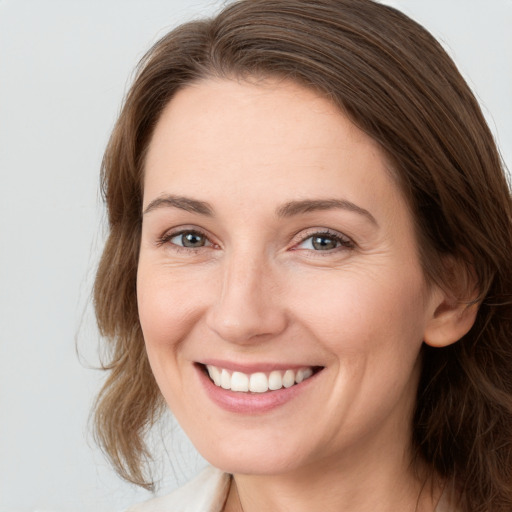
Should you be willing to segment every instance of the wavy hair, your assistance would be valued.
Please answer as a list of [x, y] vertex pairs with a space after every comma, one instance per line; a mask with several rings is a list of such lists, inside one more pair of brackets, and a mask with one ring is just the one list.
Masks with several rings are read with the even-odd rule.
[[[98, 326], [108, 348], [107, 378], [95, 405], [96, 438], [122, 477], [149, 489], [146, 466], [151, 456], [144, 439], [163, 409], [163, 402], [149, 366], [137, 312], [136, 279], [141, 227], [142, 185], [145, 155], [155, 126], [165, 106], [179, 89], [204, 78], [282, 77], [312, 89], [332, 100], [358, 127], [379, 143], [387, 155], [413, 215], [423, 269], [429, 281], [442, 286], [452, 281], [477, 283], [479, 309], [474, 327], [459, 342], [445, 348], [422, 347], [422, 369], [412, 427], [414, 452], [432, 471], [458, 490], [462, 512], [510, 512], [512, 505], [512, 200], [503, 164], [475, 97], [442, 47], [425, 29], [397, 10], [369, 0], [241, 0], [230, 5], [213, 18], [181, 25], [157, 42], [143, 58], [105, 152], [102, 167], [102, 188], [108, 211], [109, 233], [94, 284], [94, 301]], [[446, 255], [456, 262], [455, 271], [447, 276]], [[464, 285], [460, 287], [459, 301], [465, 301]]]

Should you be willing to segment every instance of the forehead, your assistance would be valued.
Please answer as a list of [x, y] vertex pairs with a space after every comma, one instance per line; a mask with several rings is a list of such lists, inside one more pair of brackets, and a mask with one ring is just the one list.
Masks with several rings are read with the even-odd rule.
[[[171, 121], [176, 126], [175, 135], [182, 129], [188, 129], [187, 138], [214, 121], [227, 127], [230, 123], [234, 130], [230, 135], [244, 136], [248, 134], [255, 135], [263, 120], [267, 122], [267, 135], [283, 136], [291, 142], [290, 136], [305, 138], [301, 142], [324, 139], [327, 143], [326, 135], [330, 132], [335, 137], [332, 127], [343, 123], [346, 130], [345, 138], [350, 137], [350, 142], [374, 143], [375, 149], [379, 148], [378, 144], [368, 137], [343, 115], [340, 109], [325, 97], [292, 81], [279, 79], [267, 78], [255, 81], [228, 79], [207, 79], [192, 83], [179, 90], [165, 108], [160, 118], [151, 145], [158, 143], [158, 132], [162, 130], [162, 124], [169, 131]], [[316, 124], [319, 129], [319, 121], [325, 126], [326, 130], [319, 132], [311, 132], [311, 124]], [[218, 133], [218, 139], [222, 138], [223, 133]], [[275, 142], [282, 142], [282, 138], [278, 138]]]
[[311, 91], [292, 82], [269, 80], [253, 83], [230, 80], [204, 80], [190, 85], [178, 91], [164, 110], [158, 122], [151, 141], [146, 161], [146, 169], [165, 165], [170, 160], [181, 158], [194, 146], [199, 153], [187, 155], [190, 160], [203, 155], [213, 158], [212, 164], [221, 159], [230, 159], [223, 151], [233, 151], [239, 156], [243, 151], [247, 156], [247, 160], [257, 158], [258, 162], [266, 160], [265, 155], [273, 158], [287, 156], [285, 151], [298, 151], [305, 154], [315, 148], [329, 152], [336, 146], [354, 154], [362, 147], [384, 158], [380, 147], [347, 119], [333, 103]]
[[384, 196], [393, 201], [399, 192], [390, 175], [387, 160], [379, 145], [359, 129], [331, 102], [310, 90], [289, 81], [267, 80], [253, 83], [230, 80], [205, 80], [186, 87], [178, 92], [164, 110], [155, 129], [148, 151], [145, 168], [144, 199], [145, 205], [160, 194], [169, 193], [189, 195], [192, 189], [202, 199], [210, 201], [214, 198], [264, 203], [267, 198], [281, 201], [333, 196], [333, 184], [344, 198], [369, 205]]

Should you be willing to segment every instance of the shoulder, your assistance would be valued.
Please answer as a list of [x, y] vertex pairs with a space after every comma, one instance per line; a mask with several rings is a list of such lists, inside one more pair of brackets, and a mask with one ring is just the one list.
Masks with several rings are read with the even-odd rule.
[[220, 512], [223, 505], [229, 489], [230, 479], [230, 475], [210, 466], [209, 466], [192, 480], [182, 487], [165, 496], [155, 498], [130, 508], [125, 512]]

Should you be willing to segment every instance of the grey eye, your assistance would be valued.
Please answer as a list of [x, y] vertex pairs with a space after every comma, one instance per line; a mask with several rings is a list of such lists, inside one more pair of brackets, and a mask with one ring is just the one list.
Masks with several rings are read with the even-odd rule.
[[325, 252], [331, 251], [342, 248], [351, 249], [354, 247], [353, 241], [341, 234], [326, 232], [318, 232], [304, 239], [297, 247], [298, 248], [318, 252], [322, 251]]
[[339, 244], [339, 242], [336, 238], [323, 235], [319, 236], [315, 236], [311, 237], [311, 245], [313, 249], [321, 251], [324, 250], [331, 250], [337, 248]]
[[199, 248], [208, 245], [208, 241], [206, 237], [200, 233], [192, 231], [186, 231], [188, 232], [183, 232], [171, 238], [171, 243], [180, 246], [188, 248]]

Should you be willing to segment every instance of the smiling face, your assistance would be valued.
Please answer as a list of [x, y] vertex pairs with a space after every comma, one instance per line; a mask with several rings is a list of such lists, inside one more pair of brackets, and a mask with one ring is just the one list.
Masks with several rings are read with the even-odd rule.
[[271, 474], [335, 464], [375, 462], [392, 454], [403, 458], [410, 443], [410, 426], [419, 372], [418, 356], [426, 327], [434, 315], [439, 296], [427, 287], [418, 257], [411, 215], [377, 144], [358, 129], [328, 101], [294, 83], [271, 81], [253, 83], [208, 79], [177, 92], [157, 124], [146, 160], [144, 187], [144, 212], [137, 287], [140, 320], [152, 370], [168, 405], [201, 454], [214, 465], [230, 472]]

